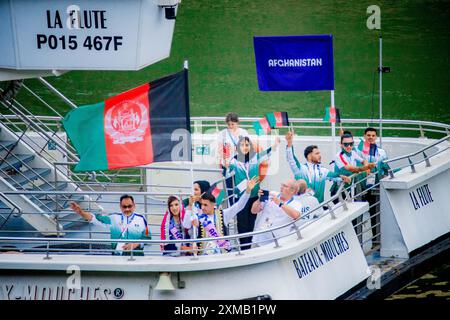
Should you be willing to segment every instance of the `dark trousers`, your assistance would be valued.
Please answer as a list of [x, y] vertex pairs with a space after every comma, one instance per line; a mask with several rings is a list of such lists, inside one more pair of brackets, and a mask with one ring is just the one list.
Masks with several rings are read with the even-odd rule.
[[225, 179], [225, 181], [227, 190], [226, 194], [229, 198], [228, 199], [228, 207], [231, 207], [235, 202], [233, 184], [233, 177], [229, 177]]
[[[248, 232], [252, 232], [254, 228], [256, 217], [257, 215], [251, 213], [251, 208], [253, 204], [259, 197], [253, 197], [248, 200], [246, 205], [237, 215], [237, 228], [239, 234]], [[241, 250], [246, 250], [251, 247], [252, 237], [248, 237], [240, 238]]]
[[370, 207], [369, 211], [371, 223], [372, 233], [374, 237], [373, 236], [372, 243], [372, 247], [373, 247], [378, 244], [380, 244], [380, 225], [376, 225], [380, 223], [380, 217], [378, 209], [379, 205], [373, 205], [378, 201], [379, 197], [376, 194], [376, 190], [372, 189], [368, 191], [367, 192], [367, 193], [363, 195], [362, 200], [368, 202]]

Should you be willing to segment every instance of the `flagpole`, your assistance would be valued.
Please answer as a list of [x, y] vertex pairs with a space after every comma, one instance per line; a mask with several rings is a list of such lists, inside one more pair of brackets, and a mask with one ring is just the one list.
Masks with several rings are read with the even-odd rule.
[[[194, 192], [194, 185], [193, 187], [194, 181], [194, 172], [192, 156], [191, 157], [190, 166], [191, 186], [191, 193], [193, 196]], [[193, 244], [193, 251], [194, 259], [198, 258], [197, 257], [197, 251], [196, 253], [197, 245], [195, 241]], [[197, 237], [197, 229], [198, 228], [194, 227], [192, 229], [192, 234], [194, 239], [198, 238]], [[187, 71], [189, 67], [188, 60], [184, 60], [183, 67], [183, 68]], [[186, 85], [188, 85], [187, 82], [186, 80]], [[187, 90], [187, 95], [189, 91]]]
[[[194, 189], [193, 185], [194, 181], [193, 164], [193, 162], [192, 158], [191, 156], [190, 167], [191, 183], [191, 190], [193, 195]], [[183, 67], [186, 70], [188, 70], [188, 60], [184, 60]]]
[[[332, 130], [332, 159], [336, 153], [336, 148], [335, 131], [335, 121], [331, 124]], [[331, 108], [335, 108], [334, 101], [334, 90], [331, 90], [331, 97], [330, 114], [331, 112]]]
[[380, 147], [382, 147], [382, 37], [380, 34], [379, 41], [379, 67], [378, 69], [379, 73], [379, 119]]

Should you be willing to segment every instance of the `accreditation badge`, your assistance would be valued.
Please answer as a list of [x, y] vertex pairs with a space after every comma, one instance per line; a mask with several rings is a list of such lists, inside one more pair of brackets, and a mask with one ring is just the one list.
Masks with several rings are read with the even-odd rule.
[[375, 174], [372, 173], [367, 176], [366, 185], [369, 186], [373, 186], [375, 183]]

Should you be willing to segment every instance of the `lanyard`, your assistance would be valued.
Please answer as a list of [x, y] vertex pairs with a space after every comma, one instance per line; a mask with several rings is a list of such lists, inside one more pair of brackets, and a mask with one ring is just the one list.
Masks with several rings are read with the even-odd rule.
[[342, 151], [339, 155], [340, 158], [344, 165], [345, 166], [349, 164], [344, 158], [343, 155]]
[[237, 145], [238, 141], [235, 140], [232, 134], [231, 134], [229, 129], [227, 129], [228, 136], [229, 136], [231, 140], [235, 147], [237, 147]]
[[[309, 183], [310, 187], [311, 185], [313, 186], [312, 189], [315, 189], [316, 179], [316, 173], [315, 167], [314, 163], [312, 166], [312, 170], [314, 173], [314, 179], [312, 178], [312, 174], [311, 169], [308, 162], [306, 164], [307, 168]], [[319, 170], [319, 177], [320, 175], [320, 168]]]
[[[369, 148], [369, 162], [377, 162], [378, 160], [378, 158], [379, 154], [377, 145], [375, 143], [375, 147], [373, 148]], [[372, 154], [371, 150], [374, 150], [373, 154]]]
[[248, 162], [249, 163], [245, 163], [238, 161], [238, 167], [240, 167], [244, 172], [248, 181], [250, 179], [249, 175], [250, 163], [250, 158]]
[[[294, 199], [294, 197], [293, 197], [287, 202], [285, 202], [285, 205], [289, 205]], [[279, 198], [281, 201], [281, 194], [280, 194], [276, 197]]]
[[[312, 183], [312, 176], [311, 169], [308, 163], [306, 163], [308, 178], [310, 186]], [[313, 166], [313, 170], [314, 172], [314, 168]]]
[[[320, 165], [318, 164], [312, 164], [312, 170], [314, 173], [314, 179], [312, 178], [312, 174], [310, 166], [308, 162], [306, 162], [307, 171], [308, 175], [309, 183], [310, 187], [312, 184], [312, 189], [315, 189], [315, 187], [317, 179], [316, 180], [317, 175], [317, 171], [319, 172], [319, 179], [322, 179], [322, 173], [320, 169]], [[317, 165], [317, 169], [316, 168]]]
[[131, 224], [133, 220], [135, 215], [134, 216], [134, 212], [131, 217], [129, 223], [128, 220], [128, 215], [127, 218], [127, 223], [124, 227], [124, 216], [122, 213], [121, 218], [121, 237], [122, 239], [125, 233], [128, 229], [129, 225]]

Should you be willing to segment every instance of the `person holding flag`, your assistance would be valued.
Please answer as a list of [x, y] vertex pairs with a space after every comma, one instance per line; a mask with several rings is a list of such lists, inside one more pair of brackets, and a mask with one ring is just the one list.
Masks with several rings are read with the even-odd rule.
[[[128, 239], [132, 240], [151, 239], [149, 227], [145, 218], [143, 215], [135, 213], [135, 203], [133, 197], [130, 195], [125, 194], [120, 197], [120, 203], [121, 213], [114, 213], [108, 216], [106, 216], [99, 214], [94, 215], [91, 213], [84, 211], [78, 203], [74, 202], [70, 203], [71, 209], [85, 219], [94, 225], [109, 229], [111, 239]], [[117, 243], [112, 242], [113, 255], [130, 255], [132, 250], [134, 256], [144, 256], [143, 245], [139, 243], [125, 243], [123, 242]]]
[[[252, 142], [248, 137], [242, 137], [239, 139], [237, 153], [230, 163], [228, 168], [230, 175], [234, 174], [235, 196], [238, 200], [241, 197], [250, 178], [254, 176], [259, 176], [261, 164], [271, 156], [272, 151], [275, 151], [281, 140], [277, 137], [274, 144], [267, 149], [260, 152], [256, 152]], [[251, 207], [254, 201], [258, 199], [259, 182], [252, 191], [248, 203], [237, 215], [237, 223], [238, 233], [243, 233], [250, 232], [253, 230], [256, 217], [251, 212]], [[247, 246], [241, 246], [242, 250], [250, 249], [251, 243], [251, 237], [247, 237], [243, 238], [240, 238], [241, 245], [248, 244]]]
[[[227, 233], [227, 226], [231, 221], [244, 207], [249, 199], [251, 192], [259, 182], [259, 176], [255, 176], [247, 181], [245, 192], [235, 204], [228, 208], [224, 209], [216, 207], [216, 198], [209, 192], [204, 193], [201, 197], [201, 210], [193, 210], [194, 198], [192, 195], [190, 198], [183, 221], [184, 228], [198, 228], [198, 238], [213, 238], [225, 236]], [[225, 240], [213, 241], [200, 243], [199, 247], [200, 253], [206, 255], [224, 253], [231, 250], [231, 245], [229, 241]]]
[[236, 151], [238, 146], [238, 142], [241, 137], [249, 137], [249, 133], [244, 129], [239, 127], [239, 119], [237, 114], [233, 112], [226, 113], [225, 121], [227, 125], [227, 128], [221, 131], [218, 136], [218, 146], [219, 164], [221, 169], [223, 170], [222, 173], [225, 178], [227, 189], [227, 193], [229, 197], [229, 203], [231, 206], [234, 202], [233, 191], [233, 183], [232, 178], [227, 170], [226, 163], [229, 163], [234, 156], [236, 155]]
[[361, 157], [369, 163], [374, 163], [376, 167], [367, 172], [367, 177], [362, 183], [364, 189], [368, 189], [361, 199], [369, 202], [369, 210], [371, 219], [372, 231], [375, 236], [372, 240], [373, 246], [380, 242], [379, 229], [379, 224], [380, 218], [377, 214], [377, 209], [375, 203], [378, 202], [377, 196], [371, 187], [377, 184], [383, 176], [388, 174], [389, 166], [384, 161], [388, 159], [386, 151], [378, 147], [376, 143], [377, 137], [377, 130], [372, 127], [367, 127], [364, 132], [364, 139], [361, 139], [357, 149], [359, 152]]
[[[332, 163], [334, 163], [335, 167], [334, 172], [342, 176], [350, 176], [355, 173], [358, 173], [373, 169], [376, 165], [374, 163], [370, 163], [361, 156], [358, 151], [354, 149], [354, 139], [352, 133], [349, 131], [343, 131], [343, 134], [341, 136], [341, 151], [337, 153]], [[339, 187], [336, 182], [331, 186], [331, 196], [335, 195]], [[345, 188], [350, 187], [350, 182], [346, 182]]]
[[351, 179], [344, 175], [330, 171], [330, 170], [321, 166], [321, 155], [318, 146], [312, 145], [305, 148], [304, 155], [307, 161], [306, 163], [302, 164], [298, 161], [294, 154], [293, 143], [293, 132], [288, 131], [285, 137], [287, 142], [286, 153], [286, 158], [293, 173], [296, 180], [302, 179], [306, 181], [308, 187], [321, 204], [324, 200], [325, 183], [327, 179], [336, 183], [340, 183], [342, 181], [349, 183]]
[[[197, 209], [201, 209], [201, 205], [200, 201], [201, 199], [201, 195], [208, 191], [211, 187], [209, 182], [205, 180], [198, 180], [193, 182], [193, 187], [194, 207]], [[186, 209], [189, 203], [189, 198], [185, 198], [183, 201], [183, 205]]]
[[379, 182], [380, 178], [384, 175], [388, 174], [389, 167], [383, 162], [388, 159], [387, 154], [385, 150], [378, 147], [376, 143], [377, 137], [377, 130], [372, 127], [367, 127], [364, 132], [364, 139], [361, 139], [359, 145], [358, 143], [357, 149], [361, 157], [369, 163], [375, 163], [376, 167], [372, 169], [369, 173], [367, 177], [366, 182], [367, 188]]
[[218, 153], [220, 157], [220, 163], [224, 166], [225, 161], [229, 161], [235, 156], [238, 145], [239, 137], [249, 137], [249, 133], [244, 129], [239, 127], [239, 119], [237, 114], [233, 112], [229, 112], [226, 116], [225, 121], [227, 125], [227, 128], [221, 131], [218, 136], [218, 144], [219, 146]]

